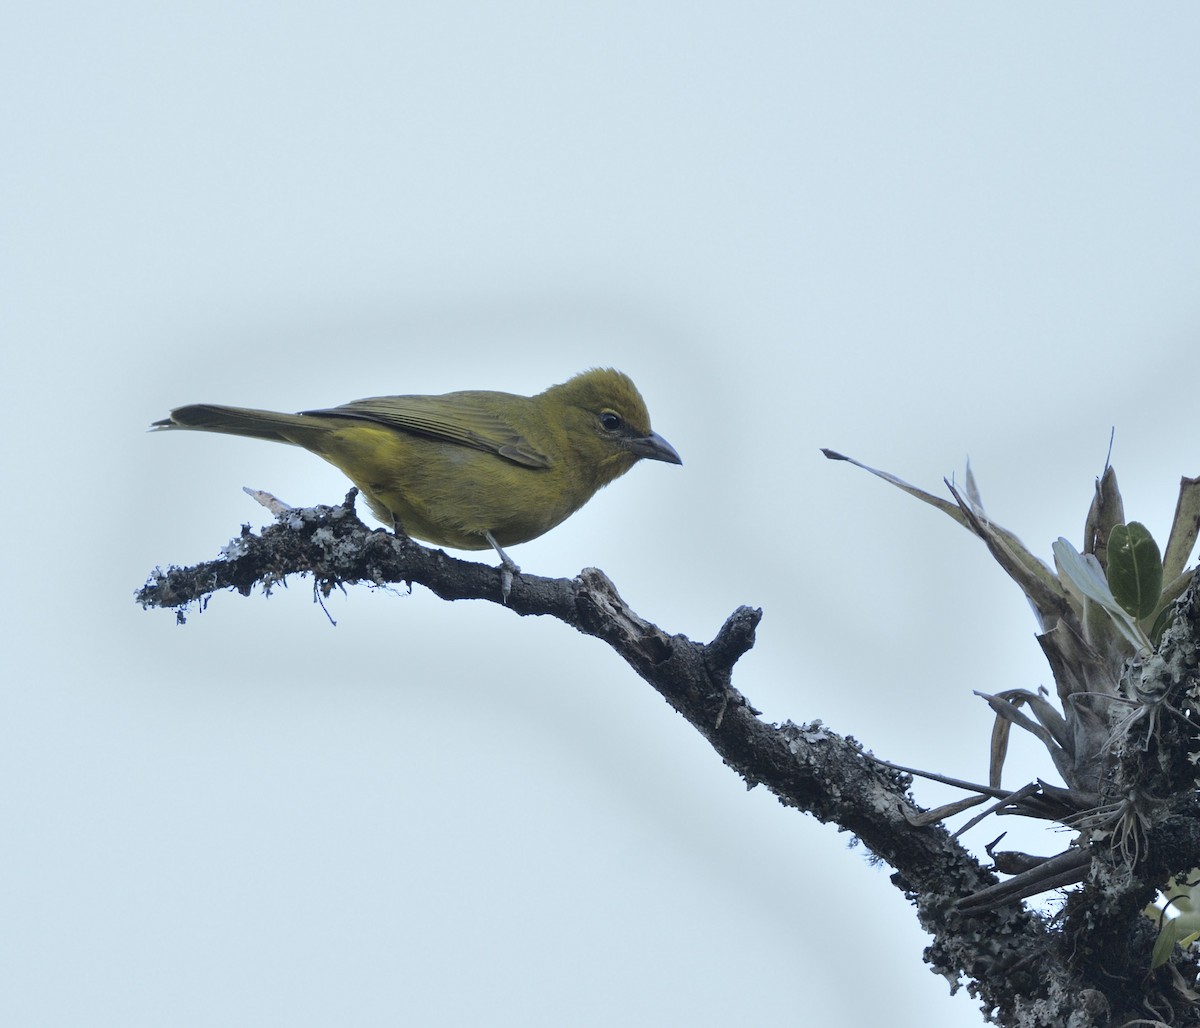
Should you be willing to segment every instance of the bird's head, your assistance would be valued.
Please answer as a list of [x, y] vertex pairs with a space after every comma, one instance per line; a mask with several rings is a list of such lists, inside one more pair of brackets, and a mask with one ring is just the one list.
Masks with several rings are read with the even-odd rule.
[[598, 478], [597, 487], [621, 475], [642, 458], [682, 465], [682, 459], [669, 443], [651, 429], [650, 418], [644, 400], [630, 378], [618, 370], [597, 368], [579, 374], [562, 384], [551, 387], [538, 397], [550, 417], [561, 420], [567, 427], [570, 449], [579, 463], [593, 470]]

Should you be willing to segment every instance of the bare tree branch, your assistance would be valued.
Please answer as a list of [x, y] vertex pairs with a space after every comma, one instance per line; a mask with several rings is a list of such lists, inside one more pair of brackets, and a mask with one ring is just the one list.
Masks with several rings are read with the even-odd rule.
[[[747, 607], [735, 609], [709, 644], [666, 632], [634, 613], [601, 570], [587, 569], [571, 580], [516, 574], [506, 604], [516, 615], [548, 615], [606, 643], [708, 740], [721, 758], [751, 786], [764, 785], [784, 803], [849, 831], [896, 871], [891, 879], [915, 905], [923, 927], [934, 937], [925, 960], [956, 989], [963, 978], [990, 1018], [1005, 1025], [1048, 1026], [1115, 1023], [1170, 1013], [1172, 1024], [1200, 1025], [1200, 1017], [1167, 975], [1180, 973], [1171, 967], [1148, 972], [1155, 932], [1140, 910], [1168, 874], [1200, 865], [1200, 833], [1195, 810], [1171, 809], [1170, 816], [1144, 833], [1146, 854], [1136, 877], [1105, 848], [1081, 849], [1054, 860], [1046, 889], [1093, 874], [1068, 909], [1069, 932], [1029, 909], [998, 885], [998, 879], [939, 825], [926, 825], [909, 792], [910, 776], [873, 759], [853, 738], [841, 736], [820, 724], [767, 724], [732, 682], [733, 666], [753, 645], [762, 611]], [[276, 524], [255, 535], [246, 526], [213, 562], [156, 572], [136, 596], [144, 607], [174, 608], [181, 622], [189, 605], [204, 605], [214, 592], [232, 588], [247, 596], [258, 583], [267, 591], [290, 574], [311, 575], [318, 595], [351, 585], [421, 584], [442, 598], [501, 602], [501, 569], [456, 559], [383, 530], [369, 530], [354, 514], [352, 492], [341, 506], [282, 511]], [[1082, 948], [1094, 957], [1090, 962], [1077, 959]]]

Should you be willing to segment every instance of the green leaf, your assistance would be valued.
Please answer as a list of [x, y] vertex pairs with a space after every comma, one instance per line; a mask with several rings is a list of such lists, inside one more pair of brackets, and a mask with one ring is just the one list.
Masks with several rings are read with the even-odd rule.
[[1152, 952], [1151, 968], [1156, 968], [1165, 964], [1171, 956], [1179, 936], [1179, 929], [1174, 919], [1165, 919], [1161, 927]]
[[1159, 549], [1146, 527], [1137, 521], [1124, 525], [1114, 525], [1109, 535], [1107, 549], [1107, 580], [1113, 595], [1122, 608], [1139, 620], [1154, 613], [1162, 592], [1163, 578], [1163, 565]]
[[1136, 652], [1149, 651], [1153, 648], [1148, 639], [1131, 616], [1116, 600], [1096, 557], [1091, 554], [1080, 554], [1067, 539], [1060, 537], [1052, 547], [1059, 573], [1080, 594], [1101, 607], [1107, 614], [1115, 627]]
[[1159, 645], [1163, 634], [1173, 619], [1174, 609], [1170, 603], [1161, 607], [1148, 633], [1149, 638], [1156, 650]]

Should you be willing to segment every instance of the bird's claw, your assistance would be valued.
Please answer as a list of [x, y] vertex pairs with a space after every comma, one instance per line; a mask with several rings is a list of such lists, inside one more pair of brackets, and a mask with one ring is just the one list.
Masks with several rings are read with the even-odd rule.
[[501, 587], [502, 601], [506, 606], [513, 582], [513, 576], [520, 573], [520, 568], [507, 554], [495, 539], [491, 532], [487, 530], [484, 534], [487, 541], [495, 550], [501, 559]]

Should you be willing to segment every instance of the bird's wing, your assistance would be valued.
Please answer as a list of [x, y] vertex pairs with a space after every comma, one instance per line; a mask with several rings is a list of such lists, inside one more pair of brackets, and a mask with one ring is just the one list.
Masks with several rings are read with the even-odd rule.
[[485, 399], [468, 393], [453, 393], [437, 396], [393, 396], [368, 398], [327, 409], [306, 411], [302, 414], [354, 418], [371, 421], [390, 427], [495, 453], [515, 463], [533, 468], [548, 468], [551, 464], [549, 457], [539, 451], [518, 431], [502, 417], [490, 409]]

